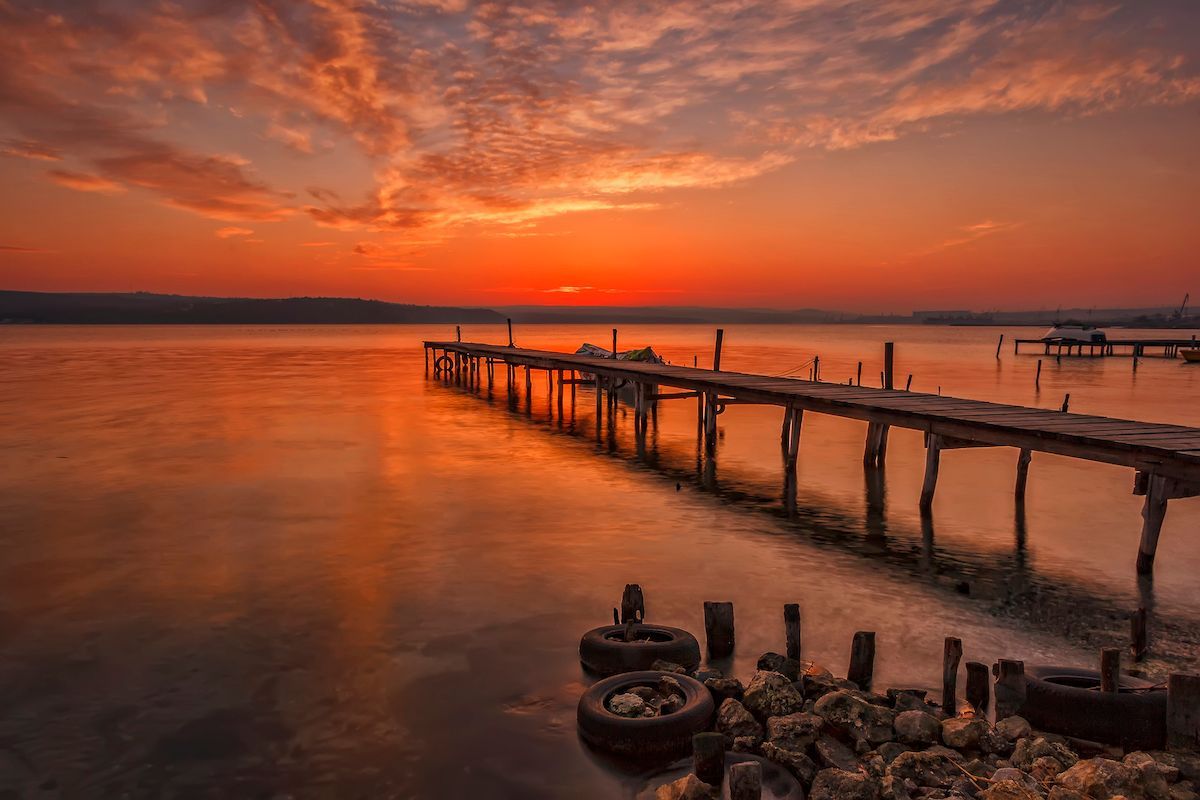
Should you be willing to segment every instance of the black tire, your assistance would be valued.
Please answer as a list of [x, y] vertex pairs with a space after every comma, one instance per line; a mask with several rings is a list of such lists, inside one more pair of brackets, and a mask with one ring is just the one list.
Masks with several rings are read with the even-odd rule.
[[579, 649], [581, 663], [590, 672], [603, 676], [650, 669], [657, 659], [681, 665], [690, 671], [694, 670], [700, 665], [700, 649], [696, 638], [686, 630], [665, 626], [640, 623], [635, 627], [639, 636], [650, 636], [649, 640], [624, 642], [624, 626], [613, 625], [596, 628], [585, 633], [581, 639]]
[[1155, 684], [1126, 675], [1121, 675], [1119, 691], [1115, 693], [1100, 693], [1100, 673], [1093, 670], [1052, 666], [1025, 666], [1026, 699], [1020, 714], [1036, 729], [1108, 744], [1120, 745], [1128, 749], [1162, 749], [1166, 738], [1166, 691], [1151, 688]]
[[[687, 676], [657, 671], [643, 671], [616, 675], [597, 682], [581, 696], [577, 709], [578, 729], [583, 740], [592, 747], [621, 756], [649, 759], [675, 759], [690, 752], [693, 735], [707, 729], [712, 719], [715, 709], [711, 694], [703, 684]], [[663, 716], [647, 718], [625, 718], [612, 713], [606, 708], [606, 700], [637, 686], [654, 686], [663, 675], [673, 677], [685, 691], [683, 708]]]

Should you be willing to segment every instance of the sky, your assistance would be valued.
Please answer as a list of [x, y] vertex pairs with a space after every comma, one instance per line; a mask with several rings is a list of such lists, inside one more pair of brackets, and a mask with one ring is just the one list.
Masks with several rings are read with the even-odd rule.
[[1177, 305], [1188, 290], [1200, 296], [1200, 7], [1194, 0], [815, 0], [607, 3], [527, 2], [474, 4], [457, 0], [64, 0], [60, 2], [0, 2], [0, 288], [53, 291], [144, 291], [237, 296], [352, 296], [431, 304], [710, 305], [883, 311]]

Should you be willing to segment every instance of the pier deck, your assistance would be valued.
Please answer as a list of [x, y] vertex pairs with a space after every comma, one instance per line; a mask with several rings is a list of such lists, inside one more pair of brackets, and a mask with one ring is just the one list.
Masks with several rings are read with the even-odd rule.
[[[495, 362], [508, 364], [510, 389], [516, 367], [525, 367], [527, 389], [530, 370], [546, 370], [550, 384], [558, 373], [560, 405], [563, 385], [583, 383], [575, 373], [587, 374], [597, 389], [597, 410], [606, 389], [612, 403], [618, 388], [633, 385], [637, 430], [642, 433], [651, 406], [661, 400], [698, 398], [698, 421], [710, 450], [716, 446], [716, 417], [728, 404], [771, 404], [785, 409], [781, 437], [786, 469], [794, 472], [804, 411], [863, 420], [869, 423], [864, 464], [879, 467], [885, 458], [888, 426], [919, 430], [926, 434], [927, 458], [921, 512], [931, 512], [941, 450], [966, 447], [1001, 446], [1019, 448], [1016, 493], [1022, 500], [1031, 453], [1043, 452], [1134, 468], [1133, 493], [1145, 496], [1144, 521], [1138, 560], [1138, 572], [1150, 572], [1168, 499], [1200, 495], [1200, 428], [1126, 420], [920, 393], [679, 366], [625, 361], [573, 354], [464, 342], [426, 341], [425, 348], [434, 355], [434, 371], [475, 381], [484, 371], [491, 385]], [[660, 393], [662, 385], [685, 391]]]
[[1167, 358], [1176, 358], [1180, 350], [1200, 347], [1200, 342], [1194, 336], [1189, 339], [1178, 338], [1126, 339], [1108, 339], [1102, 342], [1047, 341], [1043, 338], [1034, 339], [1024, 338], [1014, 339], [1014, 354], [1020, 353], [1022, 345], [1042, 346], [1042, 355], [1098, 357], [1111, 356], [1147, 357], [1154, 354]]

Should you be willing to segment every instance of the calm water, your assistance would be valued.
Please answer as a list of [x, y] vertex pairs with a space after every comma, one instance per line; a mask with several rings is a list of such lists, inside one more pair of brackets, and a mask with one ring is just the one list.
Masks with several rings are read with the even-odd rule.
[[[802, 603], [807, 654], [841, 672], [855, 629], [878, 631], [877, 684], [938, 686], [943, 636], [961, 636], [968, 661], [1008, 657], [1089, 664], [1098, 646], [1125, 642], [1128, 610], [1149, 604], [1162, 664], [1193, 664], [1200, 635], [1200, 500], [1171, 504], [1153, 581], [1138, 583], [1132, 570], [1141, 516], [1130, 470], [1035, 454], [1023, 519], [1011, 500], [1016, 451], [982, 448], [944, 454], [933, 523], [923, 527], [916, 509], [924, 458], [919, 434], [893, 430], [884, 481], [867, 481], [860, 466], [865, 424], [806, 414], [795, 516], [782, 510], [778, 409], [731, 407], [723, 416], [715, 474], [705, 481], [697, 448], [694, 400], [664, 403], [644, 458], [634, 448], [631, 413], [597, 441], [589, 389], [560, 421], [538, 375], [532, 398], [509, 404], [502, 384], [492, 398], [425, 378], [420, 340], [453, 336], [450, 328], [42, 328], [0, 327], [0, 709], [0, 797], [173, 796], [612, 798], [635, 785], [586, 754], [574, 732], [574, 704], [585, 683], [574, 652], [581, 632], [608, 619], [626, 581], [644, 585], [650, 618], [700, 631], [703, 599], [733, 599], [739, 626], [735, 670], [745, 678], [760, 651], [782, 648], [781, 605]], [[1176, 361], [1112, 359], [1045, 361], [1039, 393], [1033, 384], [1036, 356], [993, 355], [999, 328], [746, 326], [727, 328], [723, 366], [742, 371], [807, 375], [806, 361], [820, 354], [823, 379], [844, 382], [863, 359], [865, 382], [877, 386], [884, 339], [897, 341], [897, 372], [918, 390], [1056, 408], [1070, 391], [1072, 410], [1200, 426], [1200, 369]], [[626, 326], [622, 346], [650, 344], [678, 364], [711, 359], [711, 327]], [[607, 328], [519, 327], [518, 344], [559, 350], [608, 339]], [[502, 330], [467, 328], [463, 338], [500, 342]]]

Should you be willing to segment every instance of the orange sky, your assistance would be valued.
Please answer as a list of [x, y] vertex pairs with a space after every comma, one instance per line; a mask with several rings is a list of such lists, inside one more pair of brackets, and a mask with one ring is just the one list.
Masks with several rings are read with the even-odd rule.
[[1200, 274], [1200, 5], [1193, 2], [1041, 2], [1013, 0], [730, 0], [662, 5], [344, 0], [113, 2], [0, 2], [0, 289], [137, 290], [223, 295], [343, 295], [422, 303], [687, 304], [888, 310], [1176, 304]]

